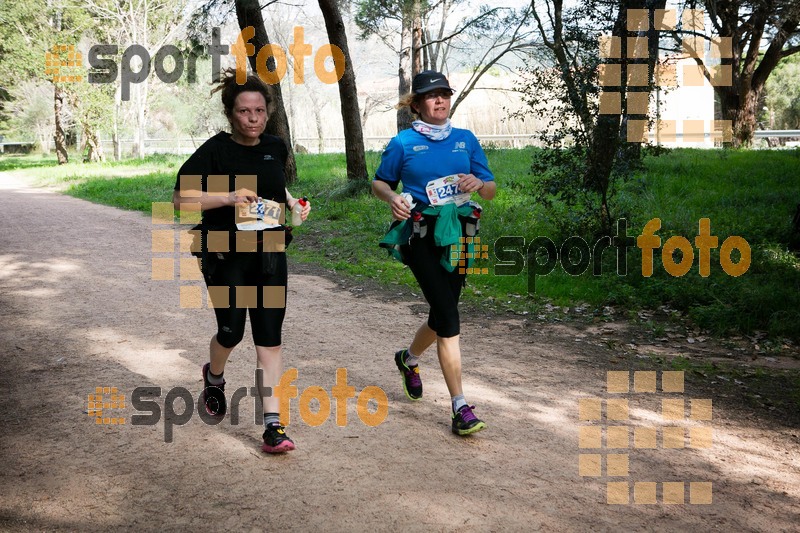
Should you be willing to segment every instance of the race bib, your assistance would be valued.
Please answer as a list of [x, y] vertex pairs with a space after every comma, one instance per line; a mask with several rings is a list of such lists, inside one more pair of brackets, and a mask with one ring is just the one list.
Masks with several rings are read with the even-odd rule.
[[455, 174], [432, 180], [426, 185], [426, 191], [430, 205], [437, 206], [453, 203], [459, 206], [469, 201], [470, 197], [470, 193], [462, 192], [459, 188], [456, 182], [461, 178], [456, 174]]
[[279, 227], [282, 209], [281, 204], [270, 200], [266, 200], [259, 198], [258, 201], [245, 205], [239, 207], [237, 211], [237, 229], [242, 230], [262, 230]]

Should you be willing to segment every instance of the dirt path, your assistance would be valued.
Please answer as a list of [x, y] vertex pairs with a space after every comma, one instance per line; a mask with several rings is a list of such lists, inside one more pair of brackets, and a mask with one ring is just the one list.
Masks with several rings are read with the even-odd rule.
[[[372, 293], [359, 297], [326, 278], [291, 270], [285, 330], [285, 366], [298, 368], [297, 389], [317, 385], [330, 392], [338, 367], [345, 368], [356, 393], [371, 385], [384, 389], [390, 402], [386, 421], [374, 428], [359, 421], [355, 399], [349, 400], [347, 426], [337, 427], [334, 411], [324, 425], [312, 427], [300, 420], [297, 399], [292, 400], [290, 432], [299, 448], [287, 456], [267, 456], [259, 453], [260, 427], [253, 425], [253, 399], [241, 403], [239, 425], [232, 425], [230, 415], [216, 427], [203, 424], [196, 412], [187, 424], [175, 427], [173, 443], [164, 443], [164, 418], [155, 426], [132, 426], [130, 396], [136, 386], [162, 387], [161, 408], [169, 389], [182, 386], [196, 396], [201, 388], [200, 370], [214, 323], [211, 310], [180, 308], [178, 281], [151, 281], [151, 257], [151, 237], [152, 223], [147, 217], [28, 187], [8, 173], [0, 174], [0, 404], [5, 408], [0, 439], [0, 529], [36, 531], [106, 529], [156, 530], [217, 529], [244, 530], [319, 530], [552, 531], [671, 530], [797, 531], [800, 526], [800, 458], [797, 431], [732, 412], [706, 392], [614, 395], [629, 400], [630, 420], [610, 424], [658, 428], [658, 449], [613, 449], [614, 454], [629, 453], [629, 476], [608, 477], [605, 458], [601, 477], [579, 476], [580, 453], [608, 454], [606, 449], [579, 449], [579, 429], [578, 400], [590, 397], [605, 398], [606, 371], [626, 367], [608, 366], [609, 351], [574, 340], [587, 334], [562, 325], [542, 326], [532, 333], [519, 327], [519, 321], [465, 319], [465, 392], [490, 429], [464, 440], [449, 433], [449, 397], [432, 353], [423, 360], [424, 400], [413, 404], [405, 399], [391, 356], [422, 319], [417, 301]], [[127, 408], [106, 411], [126, 418], [126, 425], [97, 425], [87, 414], [87, 397], [97, 386], [116, 387], [126, 396]], [[713, 421], [661, 421], [661, 399], [686, 399], [701, 397], [714, 399]], [[713, 427], [713, 446], [700, 449], [661, 449], [662, 426]], [[657, 504], [607, 505], [607, 483], [657, 482]], [[251, 386], [255, 357], [248, 331], [226, 370], [229, 390]], [[713, 504], [690, 505], [690, 481], [712, 483]], [[661, 482], [685, 482], [685, 504], [665, 505]]]

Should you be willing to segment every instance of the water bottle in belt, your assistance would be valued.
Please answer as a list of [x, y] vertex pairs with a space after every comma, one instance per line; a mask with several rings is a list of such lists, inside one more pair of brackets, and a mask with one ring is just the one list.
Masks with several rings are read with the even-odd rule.
[[426, 237], [427, 231], [427, 223], [423, 215], [419, 211], [412, 212], [413, 233], [415, 237], [422, 238]]
[[466, 235], [469, 237], [473, 237], [478, 234], [479, 228], [480, 220], [482, 209], [477, 204], [473, 206], [473, 211], [471, 215], [467, 218], [466, 225]]

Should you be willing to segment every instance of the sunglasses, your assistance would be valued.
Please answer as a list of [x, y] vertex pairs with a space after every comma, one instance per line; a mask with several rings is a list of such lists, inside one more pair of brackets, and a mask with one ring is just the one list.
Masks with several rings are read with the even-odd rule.
[[424, 99], [428, 100], [432, 100], [437, 98], [441, 98], [447, 100], [451, 99], [452, 95], [451, 91], [434, 91], [424, 94]]

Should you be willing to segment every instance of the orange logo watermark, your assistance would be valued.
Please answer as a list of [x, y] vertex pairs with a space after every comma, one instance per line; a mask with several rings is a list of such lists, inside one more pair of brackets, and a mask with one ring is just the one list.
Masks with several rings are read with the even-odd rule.
[[[210, 230], [204, 233], [197, 229], [172, 229], [176, 221], [179, 225], [198, 225], [201, 221], [200, 203], [181, 203], [178, 220], [172, 202], [151, 202], [151, 220], [154, 228], [151, 232], [151, 279], [155, 281], [178, 281], [180, 308], [214, 308], [284, 308], [286, 300], [286, 286], [265, 286], [259, 291], [257, 286], [203, 285], [203, 260], [209, 261], [218, 254], [225, 255], [231, 253], [284, 252], [286, 247], [286, 231], [259, 232], [247, 230], [229, 232]], [[205, 177], [208, 196], [227, 196], [229, 192], [229, 175], [210, 175]], [[200, 196], [202, 188], [200, 175], [186, 175], [180, 177], [180, 194], [185, 197]], [[257, 191], [256, 175], [236, 175], [235, 180], [236, 190], [245, 189]], [[279, 204], [279, 214], [277, 222], [281, 224], [285, 223], [285, 204]], [[241, 221], [237, 213], [234, 222]], [[180, 255], [188, 252], [194, 256]]]
[[[103, 410], [114, 409], [125, 409], [125, 396], [118, 393], [117, 387], [96, 387], [94, 394], [89, 394], [87, 400], [87, 412], [88, 416], [93, 417], [97, 425], [125, 425], [125, 417], [109, 417], [104, 415], [108, 413]], [[104, 395], [108, 397], [107, 401]]]
[[82, 54], [76, 51], [74, 45], [54, 45], [45, 55], [45, 75], [52, 78], [53, 83], [64, 82], [78, 82], [84, 79], [83, 73], [76, 73], [78, 68], [82, 67]]
[[[712, 420], [712, 401], [708, 399], [690, 399], [688, 419], [686, 415], [686, 402], [682, 395], [684, 391], [684, 371], [661, 371], [661, 393], [667, 396], [661, 400], [661, 418], [666, 424], [659, 426], [642, 426], [630, 422], [629, 399], [621, 396], [630, 393], [630, 381], [633, 376], [633, 394], [656, 394], [658, 371], [607, 371], [606, 376], [608, 398], [581, 398], [578, 403], [578, 418], [583, 424], [579, 426], [579, 441], [578, 472], [581, 477], [606, 478], [606, 500], [608, 504], [626, 505], [631, 503], [631, 488], [634, 504], [659, 504], [657, 496], [660, 491], [660, 504], [686, 504], [686, 483], [689, 487], [688, 504], [708, 505], [713, 502], [712, 483], [706, 480], [686, 481], [630, 480], [630, 449], [708, 449], [712, 447], [713, 429], [706, 423]], [[585, 450], [608, 450], [610, 453], [584, 453]]]
[[[604, 62], [599, 67], [599, 84], [603, 89], [600, 95], [599, 114], [621, 114], [624, 105], [629, 115], [648, 115], [650, 95], [648, 63], [650, 53], [647, 33], [652, 29], [661, 32], [672, 32], [682, 29], [690, 35], [682, 39], [682, 52], [685, 58], [704, 60], [705, 39], [711, 41], [709, 55], [713, 60], [732, 59], [732, 40], [728, 37], [713, 39], [704, 36], [705, 26], [705, 11], [686, 8], [679, 19], [676, 9], [627, 9], [626, 37], [604, 35], [599, 38], [599, 53]], [[673, 62], [656, 62], [653, 85], [663, 88], [683, 86], [700, 87], [708, 83], [714, 86], [730, 86], [732, 82], [732, 64], [709, 66], [696, 63], [682, 65], [681, 69]], [[707, 121], [701, 120], [663, 120], [659, 118], [654, 123], [653, 135], [663, 142], [675, 142], [679, 124], [682, 130], [683, 140], [693, 142], [703, 141], [708, 131], [712, 139], [728, 142], [732, 139], [732, 121], [716, 120]], [[627, 124], [627, 141], [637, 143], [648, 142], [648, 120], [629, 120]]]
[[488, 245], [481, 244], [481, 238], [476, 236], [474, 237], [461, 237], [458, 244], [451, 251], [450, 262], [451, 266], [458, 267], [458, 274], [488, 275], [490, 270], [486, 267], [475, 267], [471, 266], [473, 260], [482, 259], [488, 259]]

